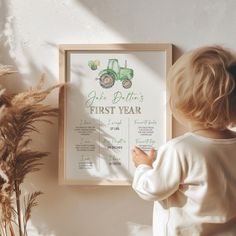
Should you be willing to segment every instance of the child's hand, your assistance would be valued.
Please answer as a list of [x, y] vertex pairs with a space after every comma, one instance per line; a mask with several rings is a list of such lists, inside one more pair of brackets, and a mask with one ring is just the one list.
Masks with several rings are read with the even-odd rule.
[[135, 147], [132, 151], [132, 158], [134, 163], [136, 167], [141, 164], [145, 164], [148, 165], [152, 167], [152, 163], [154, 162], [156, 154], [156, 152], [154, 148], [151, 149], [149, 155], [147, 155], [144, 151], [137, 147]]

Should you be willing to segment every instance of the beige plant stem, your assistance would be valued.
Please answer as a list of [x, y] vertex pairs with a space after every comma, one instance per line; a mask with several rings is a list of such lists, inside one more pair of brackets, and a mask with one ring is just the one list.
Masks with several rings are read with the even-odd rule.
[[21, 209], [20, 198], [20, 194], [19, 185], [17, 180], [15, 180], [15, 193], [16, 197], [17, 211], [18, 220], [19, 232], [19, 236], [23, 236], [22, 228], [21, 217]]
[[[31, 216], [31, 212], [33, 207], [37, 206], [37, 197], [41, 194], [40, 190], [33, 193], [22, 196], [23, 185], [25, 177], [30, 173], [40, 170], [41, 162], [42, 158], [47, 156], [48, 152], [32, 151], [30, 145], [32, 132], [39, 132], [35, 124], [39, 122], [53, 123], [48, 118], [58, 116], [58, 109], [40, 103], [55, 89], [61, 86], [53, 86], [45, 90], [42, 88], [43, 82], [43, 77], [36, 87], [15, 95], [9, 95], [0, 90], [0, 175], [0, 211], [2, 211], [0, 218], [0, 236], [27, 236], [27, 223]], [[4, 73], [10, 73], [5, 67]], [[13, 227], [11, 223], [16, 223], [17, 227]], [[0, 66], [0, 75], [3, 73]], [[21, 203], [24, 199], [24, 205]]]

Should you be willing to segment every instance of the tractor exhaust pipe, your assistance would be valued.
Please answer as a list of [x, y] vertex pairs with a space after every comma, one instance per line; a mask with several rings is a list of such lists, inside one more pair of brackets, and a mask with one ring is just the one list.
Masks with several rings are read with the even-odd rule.
[[125, 68], [127, 68], [127, 60], [125, 60]]

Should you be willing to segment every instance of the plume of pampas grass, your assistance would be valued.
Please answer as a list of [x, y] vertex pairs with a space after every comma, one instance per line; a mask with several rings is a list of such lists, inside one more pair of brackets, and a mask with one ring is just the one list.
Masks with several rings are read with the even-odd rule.
[[[37, 206], [37, 197], [42, 194], [40, 190], [22, 197], [22, 185], [24, 182], [26, 176], [30, 173], [40, 170], [40, 166], [42, 165], [42, 158], [46, 157], [49, 154], [47, 152], [35, 151], [31, 149], [30, 144], [32, 140], [30, 136], [32, 132], [38, 132], [36, 125], [39, 122], [53, 123], [48, 118], [58, 116], [58, 109], [40, 103], [56, 88], [60, 86], [59, 85], [44, 89], [42, 88], [44, 80], [43, 76], [36, 86], [24, 92], [14, 95], [8, 95], [4, 90], [0, 90], [0, 175], [0, 236], [17, 236], [27, 236], [27, 223], [31, 216], [32, 208]], [[0, 66], [0, 75], [11, 73], [11, 71], [8, 67]], [[17, 228], [18, 233], [14, 232]]]

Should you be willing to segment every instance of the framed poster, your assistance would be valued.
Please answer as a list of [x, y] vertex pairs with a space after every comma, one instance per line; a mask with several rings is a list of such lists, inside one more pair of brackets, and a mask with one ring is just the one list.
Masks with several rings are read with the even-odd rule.
[[165, 143], [172, 135], [171, 127], [172, 119], [167, 107], [166, 94], [166, 78], [167, 72], [172, 63], [172, 44], [107, 44], [105, 45], [60, 45], [60, 80], [66, 85], [60, 90], [59, 101], [60, 112], [59, 127], [59, 184], [89, 185], [130, 185], [135, 168], [131, 156], [131, 150], [135, 145], [147, 151], [152, 147], [156, 148]]

